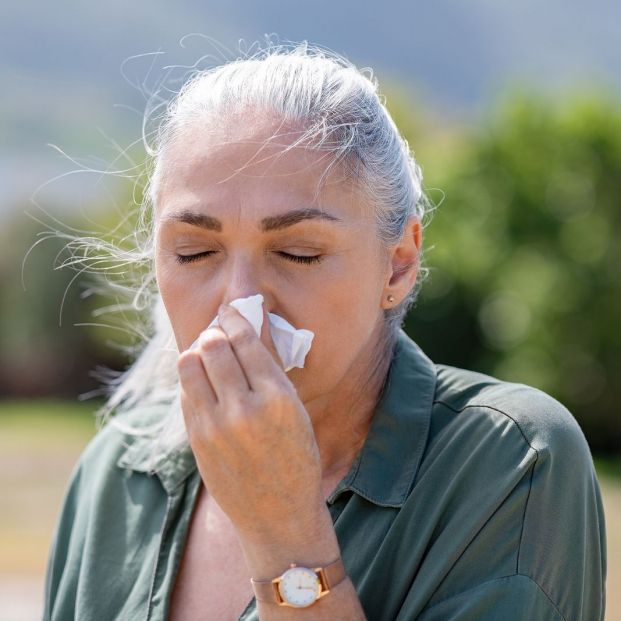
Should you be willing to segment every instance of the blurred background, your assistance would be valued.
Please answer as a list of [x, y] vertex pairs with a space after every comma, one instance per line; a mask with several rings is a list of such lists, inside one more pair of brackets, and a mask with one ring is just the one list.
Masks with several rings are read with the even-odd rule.
[[189, 1], [136, 0], [89, 3], [74, 1], [9, 0], [0, 6], [0, 76], [4, 86], [0, 106], [0, 621], [36, 619], [41, 615], [42, 582], [49, 545], [67, 479], [83, 447], [96, 431], [93, 413], [102, 402], [100, 375], [126, 368], [137, 340], [99, 310], [108, 303], [94, 277], [66, 266], [71, 255], [54, 231], [103, 236], [123, 221], [139, 201], [146, 159], [141, 137], [146, 100], [164, 84], [173, 92], [189, 69], [230, 60], [272, 34], [272, 41], [307, 40], [340, 52], [361, 67], [372, 66], [392, 112], [423, 169], [426, 192], [436, 207], [426, 229], [426, 263], [431, 272], [405, 328], [435, 362], [460, 366], [539, 387], [565, 404], [578, 420], [591, 447], [604, 494], [609, 540], [608, 619], [621, 619], [621, 343], [621, 37], [621, 5], [611, 0], [595, 0], [588, 4], [564, 0], [508, 2], [440, 0], [430, 4], [396, 0], [292, 3], [281, 0]]

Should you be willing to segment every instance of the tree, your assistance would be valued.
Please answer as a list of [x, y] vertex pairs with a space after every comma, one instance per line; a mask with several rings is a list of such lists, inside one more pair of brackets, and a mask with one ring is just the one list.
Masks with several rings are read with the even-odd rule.
[[[618, 207], [621, 172], [621, 113], [618, 105], [603, 98], [575, 98], [561, 107], [525, 94], [510, 97], [480, 132], [463, 140], [460, 154], [434, 175], [433, 182], [447, 194], [426, 231], [427, 262], [432, 274], [422, 290], [420, 300], [406, 321], [406, 329], [435, 361], [480, 370], [508, 380], [527, 383], [545, 390], [563, 402], [578, 419], [593, 449], [612, 452], [621, 449], [621, 430], [617, 405], [621, 400], [621, 243], [621, 214]], [[417, 137], [408, 136], [413, 146]]]

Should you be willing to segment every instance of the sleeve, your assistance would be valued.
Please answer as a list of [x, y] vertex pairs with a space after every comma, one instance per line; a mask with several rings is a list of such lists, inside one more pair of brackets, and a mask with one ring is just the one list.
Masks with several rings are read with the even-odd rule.
[[505, 621], [566, 621], [554, 604], [534, 581], [525, 575], [515, 575], [491, 580], [466, 591], [430, 606], [418, 617], [418, 621], [496, 621], [501, 619]]
[[[101, 520], [103, 515], [123, 516], [120, 522], [126, 517], [125, 474], [117, 466], [118, 461], [129, 446], [127, 437], [119, 427], [109, 423], [95, 435], [87, 445], [74, 468], [67, 487], [49, 552], [44, 589], [44, 621], [62, 621], [84, 617], [84, 613], [76, 607], [85, 602], [84, 589], [106, 575], [100, 560], [102, 550], [108, 550], [110, 545], [109, 531], [101, 529]], [[159, 411], [149, 408], [129, 413], [124, 421], [130, 425], [143, 426], [151, 421], [150, 416], [159, 416]], [[101, 573], [93, 573], [93, 567], [102, 567]], [[163, 488], [154, 481], [156, 488], [163, 494]], [[107, 526], [112, 520], [105, 518]]]
[[[44, 592], [44, 606], [43, 621], [59, 618], [73, 618], [73, 612], [66, 611], [60, 616], [56, 613], [58, 596], [60, 591], [74, 588], [77, 581], [68, 579], [71, 573], [77, 574], [79, 568], [70, 566], [70, 552], [79, 536], [74, 527], [80, 492], [82, 473], [81, 465], [79, 463], [75, 468], [66, 491], [59, 519], [57, 523], [48, 558]], [[67, 601], [75, 601], [75, 597], [63, 598]]]
[[599, 621], [604, 619], [605, 603], [605, 583], [607, 567], [605, 521], [601, 493], [588, 443], [575, 418], [558, 402], [549, 397], [542, 412], [542, 421], [533, 435], [531, 441], [538, 454], [533, 468], [529, 495], [524, 514], [518, 555], [517, 572], [532, 578], [555, 604], [564, 619], [568, 621]]
[[[544, 393], [529, 392], [525, 409], [529, 413], [512, 412], [513, 419], [526, 441], [537, 454], [530, 469], [528, 490], [523, 505], [512, 510], [520, 517], [513, 568], [510, 574], [490, 575], [466, 588], [429, 604], [418, 617], [421, 621], [539, 621], [603, 621], [605, 611], [605, 584], [607, 567], [605, 522], [601, 493], [588, 443], [577, 421], [564, 406]], [[490, 539], [486, 554], [493, 554], [503, 543]]]
[[97, 475], [105, 472], [106, 466], [114, 460], [118, 451], [118, 446], [122, 446], [122, 439], [111, 425], [107, 425], [94, 436], [86, 446], [73, 470], [68, 483], [49, 552], [46, 571], [44, 591], [44, 621], [75, 619], [75, 605], [81, 567], [83, 562], [88, 525], [92, 509], [93, 495], [97, 493], [98, 482]]

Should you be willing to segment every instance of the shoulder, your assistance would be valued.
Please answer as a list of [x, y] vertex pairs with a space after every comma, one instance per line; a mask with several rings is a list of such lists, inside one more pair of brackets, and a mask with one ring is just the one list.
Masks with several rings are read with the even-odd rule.
[[[589, 446], [580, 426], [569, 410], [555, 398], [536, 388], [523, 384], [503, 381], [487, 375], [444, 365], [436, 365], [437, 379], [432, 412], [426, 468], [442, 472], [446, 486], [454, 485], [468, 509], [461, 512], [452, 505], [451, 510], [463, 524], [473, 515], [479, 517], [480, 530], [463, 555], [465, 578], [457, 590], [471, 583], [476, 563], [485, 569], [477, 579], [516, 574], [528, 577], [540, 588], [565, 618], [578, 618], [579, 610], [592, 610], [596, 619], [603, 610], [603, 587], [606, 571], [605, 525], [601, 495]], [[487, 556], [488, 549], [505, 550], [507, 562], [501, 569], [487, 566], [497, 558]]]
[[112, 488], [116, 494], [125, 487], [126, 472], [123, 461], [139, 453], [150, 454], [153, 443], [153, 429], [157, 429], [167, 412], [163, 406], [149, 406], [138, 407], [110, 417], [85, 447], [74, 467], [65, 496], [66, 501], [73, 497], [74, 510], [88, 511], [100, 503], [105, 503], [111, 500]]
[[437, 382], [433, 408], [445, 409], [453, 414], [450, 418], [450, 423], [458, 425], [473, 417], [497, 435], [502, 436], [507, 427], [511, 427], [520, 434], [511, 434], [511, 439], [520, 438], [524, 445], [537, 453], [539, 460], [554, 455], [572, 455], [573, 460], [581, 457], [585, 462], [591, 462], [591, 455], [587, 441], [576, 419], [566, 407], [552, 396], [536, 388], [524, 384], [504, 381], [488, 375], [445, 365], [437, 365]]
[[[75, 466], [66, 489], [60, 517], [57, 523], [56, 546], [63, 545], [67, 546], [69, 541], [84, 538], [88, 529], [87, 525], [100, 509], [119, 511], [126, 499], [130, 482], [124, 469], [119, 466], [120, 459], [141, 444], [146, 444], [146, 436], [137, 435], [140, 429], [147, 429], [162, 413], [150, 407], [135, 409], [110, 420], [95, 436], [85, 448]], [[136, 486], [135, 480], [131, 485]]]
[[137, 407], [109, 418], [88, 444], [82, 454], [77, 465], [81, 469], [90, 472], [91, 470], [100, 471], [102, 466], [106, 463], [114, 464], [123, 454], [133, 446], [146, 440], [159, 425], [168, 411], [166, 406], [150, 406]]

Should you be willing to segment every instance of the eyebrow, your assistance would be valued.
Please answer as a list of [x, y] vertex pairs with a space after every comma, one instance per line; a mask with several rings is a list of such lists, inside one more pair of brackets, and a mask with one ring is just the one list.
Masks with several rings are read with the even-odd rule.
[[[293, 210], [274, 216], [270, 216], [262, 219], [260, 223], [260, 227], [263, 232], [266, 232], [283, 229], [294, 225], [306, 220], [311, 220], [318, 219], [340, 223], [344, 223], [342, 219], [324, 211], [314, 208], [302, 208]], [[209, 230], [221, 232], [223, 228], [221, 221], [216, 218], [203, 213], [194, 212], [189, 210], [184, 210], [164, 216], [163, 219], [167, 221], [179, 222]]]

